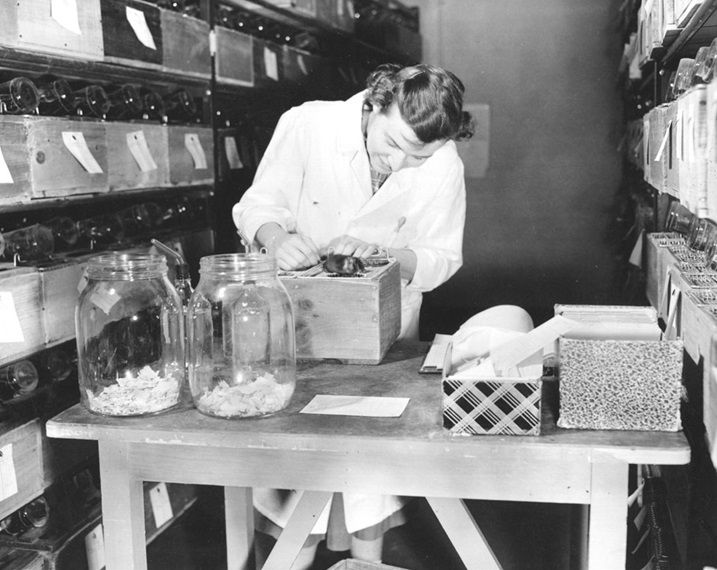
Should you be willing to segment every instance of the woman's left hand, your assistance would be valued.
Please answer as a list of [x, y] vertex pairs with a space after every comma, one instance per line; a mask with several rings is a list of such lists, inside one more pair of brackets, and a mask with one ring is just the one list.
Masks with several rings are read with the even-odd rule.
[[338, 254], [364, 258], [377, 253], [381, 251], [381, 247], [377, 244], [369, 243], [348, 235], [344, 235], [333, 239], [327, 246], [327, 252], [331, 252]]

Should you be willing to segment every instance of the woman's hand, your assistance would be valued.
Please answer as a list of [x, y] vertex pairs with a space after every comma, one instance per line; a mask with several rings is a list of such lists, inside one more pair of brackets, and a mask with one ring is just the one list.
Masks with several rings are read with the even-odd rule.
[[267, 251], [274, 254], [277, 260], [277, 264], [280, 269], [285, 270], [303, 269], [318, 264], [320, 260], [318, 249], [312, 240], [307, 236], [294, 233], [286, 233], [277, 237]]
[[379, 253], [382, 249], [379, 245], [366, 242], [348, 235], [344, 235], [333, 239], [327, 246], [327, 252], [332, 252], [336, 254], [346, 255], [363, 258]]

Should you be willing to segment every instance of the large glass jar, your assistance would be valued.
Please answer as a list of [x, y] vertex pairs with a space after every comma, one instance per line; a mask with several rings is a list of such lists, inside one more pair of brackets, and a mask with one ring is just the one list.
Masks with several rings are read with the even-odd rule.
[[97, 256], [89, 260], [86, 272], [87, 283], [79, 296], [75, 315], [80, 395], [82, 404], [93, 413], [116, 416], [133, 416], [155, 413], [171, 408], [179, 403], [180, 388], [185, 380], [185, 372], [183, 352], [184, 336], [183, 312], [179, 296], [167, 276], [166, 258], [160, 255], [111, 253]]
[[224, 254], [203, 257], [200, 262], [200, 280], [192, 296], [188, 312], [189, 381], [195, 406], [199, 411], [208, 415], [225, 418], [236, 418], [265, 415], [277, 412], [287, 406], [294, 391], [296, 378], [295, 337], [292, 305], [286, 289], [278, 278], [275, 259], [265, 254]]

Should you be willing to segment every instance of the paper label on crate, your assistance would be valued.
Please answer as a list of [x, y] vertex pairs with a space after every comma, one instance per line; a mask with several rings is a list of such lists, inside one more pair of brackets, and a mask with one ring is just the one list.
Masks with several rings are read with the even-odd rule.
[[299, 412], [309, 414], [340, 415], [374, 417], [400, 417], [409, 402], [409, 398], [389, 397], [371, 397], [336, 395], [317, 395]]
[[630, 255], [629, 260], [630, 264], [639, 268], [642, 268], [642, 262], [643, 244], [645, 231], [643, 228], [640, 232]]
[[84, 290], [88, 283], [88, 278], [85, 271], [83, 271], [83, 272], [78, 283], [77, 288], [78, 293], [80, 293]]
[[303, 75], [307, 76], [309, 74], [306, 65], [304, 58], [302, 54], [298, 54], [297, 61], [298, 66], [301, 71]]
[[264, 57], [265, 69], [267, 77], [276, 81], [279, 81], [278, 64], [277, 57], [276, 53], [269, 49], [265, 47], [264, 50]]
[[141, 10], [127, 6], [126, 9], [126, 18], [133, 30], [138, 40], [146, 47], [153, 50], [157, 49], [151, 32], [148, 26], [145, 13]]
[[679, 338], [679, 326], [678, 307], [680, 303], [681, 291], [674, 283], [670, 282], [669, 286], [670, 290], [668, 302], [668, 309], [664, 333], [663, 337], [667, 340], [673, 340]]
[[150, 501], [156, 528], [160, 528], [164, 524], [172, 519], [173, 513], [166, 483], [161, 482], [150, 489], [149, 493]]
[[12, 292], [6, 291], [0, 293], [0, 322], [3, 326], [0, 326], [0, 343], [22, 343], [25, 341], [24, 336], [17, 312]]
[[653, 160], [657, 162], [661, 161], [666, 145], [670, 137], [671, 130], [670, 129], [672, 122], [671, 120], [666, 127], [664, 135], [660, 145], [656, 154]]
[[8, 167], [3, 155], [1, 147], [0, 150], [0, 184], [13, 184], [14, 181]]
[[344, 16], [345, 10], [344, 4], [344, 0], [336, 0], [336, 11], [337, 15], [341, 18]]
[[89, 148], [82, 132], [64, 132], [63, 130], [62, 135], [63, 142], [66, 147], [88, 173], [94, 174], [103, 173], [102, 168], [96, 160]]
[[198, 136], [196, 133], [187, 133], [185, 136], [185, 146], [192, 157], [195, 169], [200, 170], [207, 169], [208, 167], [205, 153]]
[[76, 34], [81, 35], [81, 31], [79, 23], [79, 15], [77, 3], [77, 0], [51, 0], [51, 17], [64, 28], [69, 31]]
[[85, 544], [88, 566], [88, 570], [102, 570], [105, 566], [105, 552], [103, 526], [101, 522], [89, 532], [85, 537]]
[[241, 161], [237, 145], [236, 140], [233, 136], [227, 136], [225, 139], [225, 152], [226, 156], [230, 169], [234, 170], [238, 169], [242, 169], [244, 166]]
[[126, 134], [127, 145], [134, 159], [142, 172], [157, 170], [157, 165], [152, 156], [143, 131], [139, 130], [140, 131], [131, 132]]
[[10, 443], [0, 448], [0, 501], [4, 500], [14, 495], [18, 492], [17, 482], [13, 457], [13, 444]]

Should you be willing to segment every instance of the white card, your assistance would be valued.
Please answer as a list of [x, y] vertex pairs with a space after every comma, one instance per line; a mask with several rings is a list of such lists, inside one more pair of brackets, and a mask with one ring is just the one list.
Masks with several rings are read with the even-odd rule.
[[0, 327], [0, 343], [22, 343], [25, 341], [22, 329], [17, 313], [12, 293], [11, 291], [0, 292], [0, 323], [3, 323]]
[[308, 71], [304, 58], [302, 54], [298, 54], [297, 61], [299, 67], [304, 76], [308, 75]]
[[0, 448], [0, 500], [4, 500], [16, 494], [18, 490], [15, 470], [13, 458], [13, 446], [11, 443]]
[[657, 152], [653, 160], [657, 162], [661, 161], [662, 156], [664, 152], [666, 145], [670, 137], [670, 133], [671, 121], [670, 121], [665, 129], [665, 133], [662, 140]]
[[56, 22], [69, 31], [76, 34], [81, 35], [77, 3], [77, 0], [51, 0], [51, 16]]
[[96, 291], [91, 295], [90, 300], [94, 305], [98, 307], [104, 312], [109, 315], [112, 308], [120, 299], [120, 297], [114, 289], [104, 284], [100, 284]]
[[85, 536], [85, 544], [88, 566], [88, 570], [102, 570], [105, 566], [105, 554], [103, 528], [102, 522], [100, 523]]
[[172, 519], [173, 513], [166, 484], [162, 482], [151, 488], [150, 492], [150, 501], [156, 528], [160, 528], [164, 524]]
[[126, 6], [126, 18], [136, 35], [137, 39], [146, 47], [150, 49], [156, 50], [157, 48], [150, 30], [148, 26], [144, 12], [141, 10]]
[[101, 173], [103, 172], [101, 167], [92, 154], [87, 144], [82, 132], [62, 132], [62, 137], [64, 145], [79, 162], [86, 171], [90, 173]]
[[230, 169], [234, 170], [238, 169], [242, 169], [244, 166], [241, 161], [237, 145], [236, 140], [233, 136], [226, 136], [225, 139], [225, 152]]
[[131, 132], [126, 134], [127, 145], [134, 159], [142, 172], [157, 170], [157, 165], [152, 156], [143, 131], [139, 130], [140, 131]]
[[264, 59], [267, 78], [268, 77], [276, 81], [280, 80], [279, 79], [277, 57], [276, 53], [269, 49], [265, 47], [264, 50]]
[[336, 395], [317, 395], [299, 412], [309, 414], [340, 415], [375, 417], [399, 417], [403, 412], [409, 402], [409, 398], [399, 397], [371, 397]]
[[207, 169], [208, 167], [205, 153], [198, 136], [196, 133], [187, 133], [185, 136], [185, 146], [192, 157], [194, 164], [195, 170]]
[[2, 153], [2, 149], [0, 147], [0, 184], [13, 184], [14, 181], [8, 167], [6, 162]]

